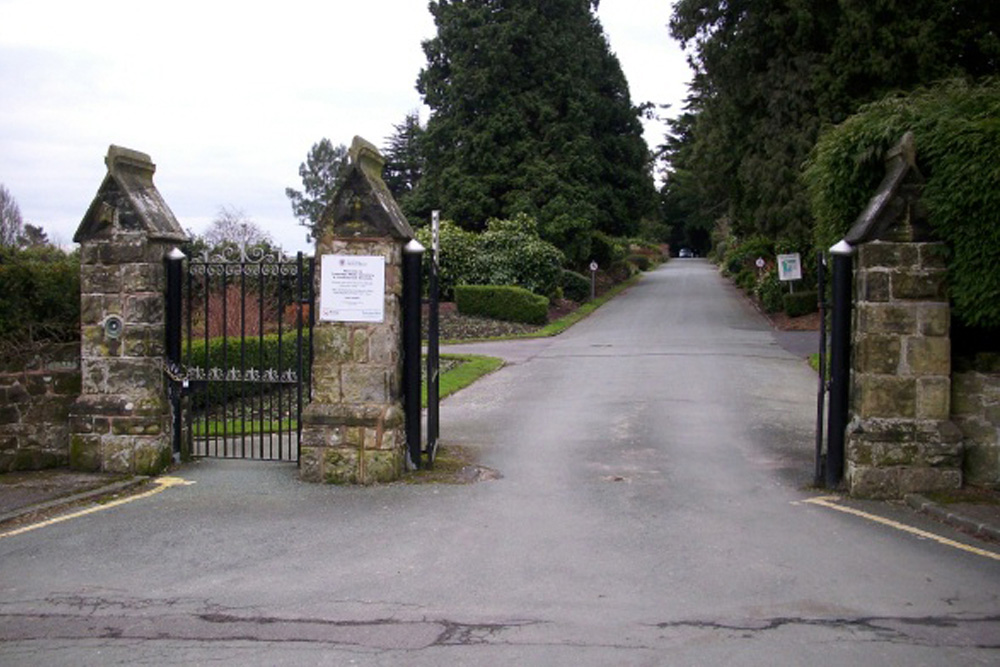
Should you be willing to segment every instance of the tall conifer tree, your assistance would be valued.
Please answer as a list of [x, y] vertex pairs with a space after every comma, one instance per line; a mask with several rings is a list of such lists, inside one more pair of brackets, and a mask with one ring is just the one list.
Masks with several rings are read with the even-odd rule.
[[655, 202], [648, 150], [642, 138], [641, 115], [644, 109], [632, 104], [626, 80], [594, 13], [596, 0], [437, 0], [429, 3], [439, 33], [423, 45], [428, 61], [418, 80], [418, 88], [432, 112], [422, 139], [426, 167], [410, 208], [423, 216], [436, 207], [468, 229], [482, 229], [489, 217], [508, 217], [521, 212], [537, 216], [543, 236], [580, 261], [589, 249], [575, 242], [592, 228], [614, 234], [634, 234], [642, 217], [651, 213]]

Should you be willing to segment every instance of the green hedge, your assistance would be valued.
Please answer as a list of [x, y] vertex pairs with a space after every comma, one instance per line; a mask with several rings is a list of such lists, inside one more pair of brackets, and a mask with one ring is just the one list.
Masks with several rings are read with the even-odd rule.
[[542, 324], [546, 322], [549, 303], [548, 298], [534, 294], [526, 289], [513, 286], [471, 285], [460, 285], [455, 288], [455, 299], [458, 311], [465, 315], [479, 316], [508, 321], [532, 324]]
[[783, 301], [784, 311], [790, 317], [797, 317], [818, 311], [818, 292], [814, 291], [802, 291], [783, 295]]
[[[206, 376], [213, 369], [219, 369], [225, 373], [232, 369], [243, 371], [254, 369], [262, 373], [270, 369], [282, 374], [289, 369], [297, 369], [298, 349], [297, 331], [283, 334], [280, 338], [276, 333], [262, 337], [218, 337], [207, 340], [207, 354], [205, 339], [195, 339], [184, 349], [184, 364], [189, 369], [200, 369]], [[244, 388], [240, 382], [227, 383], [212, 382], [207, 396], [212, 402], [239, 398], [244, 392], [256, 395], [259, 388], [249, 385]], [[303, 331], [302, 348], [305, 376], [302, 380], [308, 385], [309, 380], [308, 333]], [[200, 406], [204, 404], [206, 393], [199, 392], [194, 395], [195, 405]]]
[[560, 284], [565, 298], [581, 303], [585, 302], [590, 298], [591, 292], [591, 279], [588, 277], [573, 271], [565, 270], [561, 273]]
[[60, 342], [79, 339], [80, 307], [80, 266], [78, 253], [67, 254], [55, 247], [43, 246], [21, 250], [0, 247], [0, 341], [13, 344], [50, 340]]
[[992, 79], [978, 85], [952, 80], [905, 95], [895, 95], [870, 105], [821, 136], [809, 160], [805, 174], [816, 224], [815, 239], [818, 248], [827, 249], [844, 235], [872, 197], [884, 175], [884, 155], [908, 130], [914, 133], [918, 167], [926, 179], [923, 197], [935, 234], [950, 247], [949, 288], [955, 318], [964, 325], [987, 328], [1000, 327], [1000, 203], [1000, 89], [1000, 80]]

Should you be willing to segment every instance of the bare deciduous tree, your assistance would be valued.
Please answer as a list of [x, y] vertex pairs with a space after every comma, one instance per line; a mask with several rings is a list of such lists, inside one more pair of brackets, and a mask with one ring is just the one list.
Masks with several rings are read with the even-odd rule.
[[0, 183], [0, 247], [16, 247], [22, 231], [22, 216], [17, 202], [4, 185]]

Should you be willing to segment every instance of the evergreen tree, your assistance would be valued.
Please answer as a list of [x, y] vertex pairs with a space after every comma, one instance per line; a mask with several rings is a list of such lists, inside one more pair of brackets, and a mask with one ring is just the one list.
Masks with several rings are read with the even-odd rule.
[[1000, 4], [969, 0], [726, 0], [678, 0], [670, 24], [672, 35], [690, 49], [690, 61], [695, 71], [688, 107], [689, 115], [673, 122], [663, 154], [669, 165], [664, 196], [667, 214], [687, 217], [667, 221], [676, 226], [703, 229], [714, 220], [729, 219], [736, 234], [744, 238], [756, 233], [808, 245], [812, 230], [807, 198], [800, 180], [802, 165], [824, 124], [839, 123], [864, 105], [896, 90], [908, 90], [946, 77], [995, 75], [1000, 65]]
[[323, 212], [335, 193], [341, 173], [348, 162], [348, 151], [346, 146], [342, 144], [335, 147], [329, 139], [323, 138], [311, 147], [305, 163], [300, 164], [299, 171], [305, 192], [286, 187], [285, 192], [291, 203], [294, 215], [300, 219], [300, 223], [314, 231], [319, 222]]
[[418, 143], [423, 132], [418, 112], [414, 111], [406, 115], [402, 124], [394, 125], [395, 133], [387, 139], [387, 144], [384, 149], [384, 155], [386, 162], [383, 173], [383, 179], [396, 200], [405, 211], [406, 200], [415, 188], [423, 172], [423, 162]]
[[435, 207], [468, 229], [481, 230], [489, 218], [508, 218], [522, 212], [538, 218], [542, 236], [564, 250], [575, 263], [585, 259], [590, 247], [587, 232], [594, 229], [617, 235], [634, 234], [642, 217], [652, 213], [655, 203], [648, 150], [642, 138], [641, 115], [646, 108], [633, 106], [625, 78], [593, 11], [598, 4], [592, 0], [440, 0], [429, 3], [439, 33], [423, 45], [428, 61], [418, 78], [418, 88], [432, 112], [421, 142], [426, 167], [411, 208], [423, 218]]

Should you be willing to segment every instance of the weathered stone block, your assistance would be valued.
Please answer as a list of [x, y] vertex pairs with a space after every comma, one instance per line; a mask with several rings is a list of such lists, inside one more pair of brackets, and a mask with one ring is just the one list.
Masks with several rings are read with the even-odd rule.
[[906, 418], [913, 419], [916, 415], [916, 382], [914, 378], [879, 375], [859, 378], [860, 397], [857, 415], [863, 419], [872, 418]]
[[101, 455], [103, 471], [115, 473], [130, 473], [135, 471], [135, 446], [134, 439], [129, 436], [107, 436], [101, 439]]
[[362, 452], [364, 476], [363, 484], [387, 483], [398, 479], [403, 470], [403, 462], [399, 450], [380, 450], [374, 451], [370, 450]]
[[134, 293], [143, 292], [157, 293], [164, 292], [166, 288], [166, 278], [165, 270], [157, 263], [144, 263], [140, 264], [128, 264], [121, 267], [122, 281], [128, 286], [130, 291]]
[[124, 316], [127, 328], [136, 324], [142, 325], [162, 324], [164, 320], [165, 309], [164, 300], [164, 295], [153, 293], [140, 293], [129, 296], [125, 299]]
[[891, 293], [889, 273], [885, 271], [869, 270], [870, 271], [858, 272], [856, 279], [858, 282], [858, 295], [861, 300], [871, 302], [889, 302]]
[[950, 339], [943, 337], [928, 337], [912, 336], [905, 339], [907, 367], [910, 373], [918, 375], [927, 375], [948, 376], [951, 372], [951, 352]]
[[973, 372], [965, 372], [952, 374], [952, 387], [951, 410], [953, 415], [979, 415], [983, 409], [982, 396], [984, 387], [983, 378], [980, 374]]
[[921, 300], [942, 301], [946, 299], [945, 276], [945, 271], [900, 271], [892, 274], [891, 283], [891, 294], [893, 299], [902, 300]]
[[857, 368], [865, 373], [884, 374], [894, 374], [899, 372], [901, 359], [902, 341], [901, 336], [890, 334], [870, 334], [859, 336], [855, 343], [855, 357]]
[[968, 441], [965, 446], [965, 453], [963, 465], [963, 471], [966, 482], [970, 484], [995, 488], [1000, 487], [1000, 446], [984, 444], [973, 441]]
[[917, 330], [917, 312], [913, 307], [891, 303], [860, 303], [857, 307], [857, 329], [858, 333], [881, 334], [893, 333], [898, 334], [915, 334]]
[[960, 469], [943, 469], [928, 467], [905, 467], [899, 471], [899, 487], [898, 492], [900, 496], [911, 493], [929, 493], [959, 489], [962, 485], [962, 475]]
[[390, 400], [388, 385], [387, 371], [384, 367], [374, 364], [357, 365], [353, 364], [347, 364], [342, 367], [341, 373], [343, 400], [348, 403], [385, 403]]
[[70, 439], [69, 458], [69, 466], [75, 470], [96, 472], [101, 470], [102, 466], [101, 455], [101, 437], [96, 435], [73, 434]]
[[951, 386], [950, 377], [923, 377], [917, 379], [917, 418], [927, 420], [948, 420], [951, 413]]
[[351, 357], [350, 334], [350, 329], [343, 326], [322, 325], [315, 328], [313, 335], [313, 343], [314, 353], [317, 358], [321, 358], [324, 362], [337, 364], [349, 361]]
[[888, 468], [858, 467], [848, 466], [846, 478], [850, 494], [855, 497], [877, 499], [899, 498], [899, 482], [900, 472], [898, 468]]
[[352, 362], [362, 364], [369, 362], [369, 332], [364, 329], [355, 329], [351, 334], [350, 344], [351, 348], [350, 358]]
[[857, 254], [858, 268], [863, 270], [882, 267], [891, 268], [902, 266], [916, 266], [920, 260], [919, 250], [913, 244], [875, 241], [859, 245]]
[[946, 337], [950, 335], [950, 305], [947, 303], [926, 303], [917, 305], [918, 331], [921, 335], [935, 337], [935, 336]]
[[357, 449], [333, 448], [324, 450], [322, 463], [323, 481], [330, 484], [353, 484], [360, 483], [359, 454]]
[[169, 441], [165, 439], [155, 439], [143, 438], [135, 440], [134, 447], [134, 462], [133, 469], [135, 473], [142, 475], [157, 475], [169, 466], [172, 459], [172, 453]]

